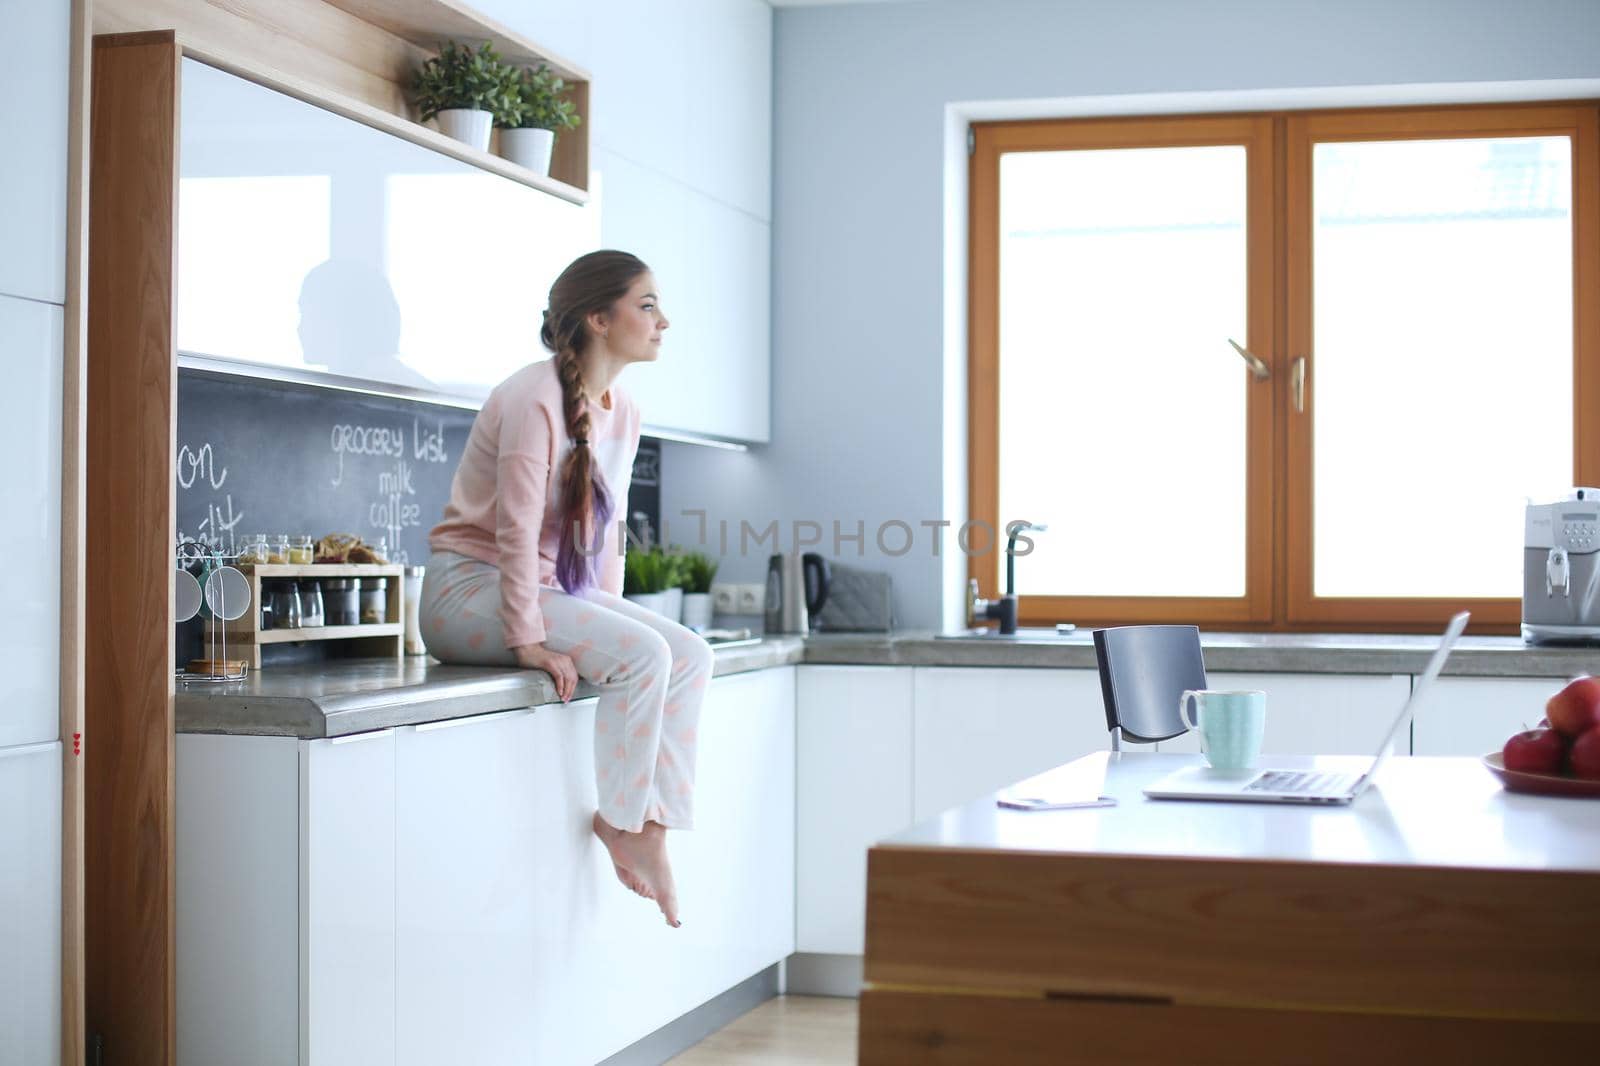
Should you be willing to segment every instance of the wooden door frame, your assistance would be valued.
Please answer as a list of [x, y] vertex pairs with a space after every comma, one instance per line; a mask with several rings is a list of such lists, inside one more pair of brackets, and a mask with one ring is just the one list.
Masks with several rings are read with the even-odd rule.
[[[1277, 229], [1270, 186], [1276, 162], [1276, 132], [1272, 115], [1239, 114], [984, 123], [973, 125], [973, 150], [969, 160], [968, 473], [969, 512], [973, 520], [1001, 531], [999, 508], [999, 155], [1011, 152], [1088, 149], [1241, 145], [1247, 149], [1247, 182], [1253, 193], [1247, 200], [1247, 328], [1244, 344], [1271, 368], [1277, 367], [1274, 317], [1278, 299], [1275, 260]], [[1246, 590], [1242, 598], [1037, 596], [1019, 597], [1019, 622], [1044, 625], [1064, 618], [1087, 625], [1166, 621], [1178, 616], [1201, 624], [1246, 628], [1267, 626], [1273, 615], [1274, 434], [1275, 424], [1274, 381], [1254, 382], [1240, 363], [1247, 380], [1246, 489], [1247, 523]], [[967, 552], [968, 578], [978, 580], [980, 596], [998, 596], [995, 561], [1004, 555], [1003, 540], [983, 555]]]
[[84, 730], [91, 747], [84, 790], [86, 1026], [103, 1041], [106, 1061], [160, 1064], [175, 1062], [175, 834], [172, 593], [175, 526], [174, 469], [176, 382], [173, 311], [175, 299], [180, 49], [169, 32], [93, 38], [86, 388], [83, 659], [94, 666], [85, 677]]

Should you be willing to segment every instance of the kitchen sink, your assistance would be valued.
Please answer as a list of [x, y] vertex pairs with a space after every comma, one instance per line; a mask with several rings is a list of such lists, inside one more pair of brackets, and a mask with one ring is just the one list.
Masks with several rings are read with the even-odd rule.
[[1014, 634], [1001, 634], [997, 627], [977, 627], [937, 633], [936, 639], [959, 640], [980, 640], [994, 642], [1068, 641], [1082, 638], [1074, 626], [1060, 625], [1053, 627], [1019, 627]]

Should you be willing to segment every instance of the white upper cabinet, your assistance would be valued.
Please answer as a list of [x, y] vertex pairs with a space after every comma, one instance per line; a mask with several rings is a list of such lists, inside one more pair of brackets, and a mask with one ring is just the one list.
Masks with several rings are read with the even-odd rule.
[[65, 282], [68, 101], [70, 59], [70, 0], [0, 0], [0, 24], [5, 26], [9, 53], [0, 71], [0, 93], [9, 104], [0, 113], [0, 145], [4, 145], [4, 163], [0, 167], [0, 293], [62, 305], [65, 300]]
[[60, 460], [61, 445], [63, 310], [57, 306], [0, 295], [0, 365], [7, 369], [5, 417], [0, 419], [0, 452], [15, 459], [6, 482], [6, 520], [0, 524], [0, 550], [14, 563], [4, 580], [9, 607], [0, 617], [0, 669], [6, 679], [6, 705], [0, 709], [0, 747], [55, 740], [59, 733]]
[[537, 339], [549, 284], [573, 258], [598, 246], [598, 207], [578, 206], [188, 59], [183, 66], [177, 342], [180, 353], [424, 390], [478, 400], [519, 366], [548, 356]]

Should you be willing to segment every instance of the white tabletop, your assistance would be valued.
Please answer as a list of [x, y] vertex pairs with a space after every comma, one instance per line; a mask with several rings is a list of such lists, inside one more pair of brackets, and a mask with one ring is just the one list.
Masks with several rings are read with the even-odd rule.
[[[884, 845], [1231, 859], [1600, 872], [1600, 799], [1508, 794], [1476, 758], [1399, 757], [1386, 760], [1374, 785], [1348, 807], [1317, 807], [1253, 803], [1149, 800], [1141, 792], [1146, 785], [1175, 769], [1204, 762], [1198, 754], [1096, 753], [1017, 785], [1018, 794], [1096, 792], [1117, 799], [1115, 807], [1029, 812], [998, 808], [993, 793], [884, 840]], [[1270, 766], [1362, 772], [1371, 758], [1275, 756]]]

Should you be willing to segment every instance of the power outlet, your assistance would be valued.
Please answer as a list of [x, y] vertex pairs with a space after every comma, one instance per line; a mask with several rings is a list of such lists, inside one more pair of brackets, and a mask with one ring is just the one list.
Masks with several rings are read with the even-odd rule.
[[761, 614], [765, 609], [765, 585], [761, 583], [740, 584], [736, 583], [713, 583], [711, 590], [713, 611], [720, 614], [741, 615]]
[[764, 610], [765, 596], [765, 586], [761, 583], [736, 585], [738, 592], [736, 614], [755, 614], [760, 613]]

